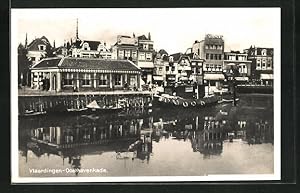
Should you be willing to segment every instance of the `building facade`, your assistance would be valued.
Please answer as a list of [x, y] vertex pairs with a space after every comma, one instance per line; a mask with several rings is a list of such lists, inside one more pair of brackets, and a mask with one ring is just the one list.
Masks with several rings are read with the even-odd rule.
[[203, 64], [204, 79], [204, 83], [208, 85], [205, 87], [205, 91], [206, 95], [212, 94], [214, 93], [223, 92], [223, 84], [225, 77], [223, 74], [224, 47], [224, 43], [223, 36], [219, 35], [215, 35], [207, 34], [204, 39], [205, 40], [199, 41], [195, 41], [195, 42], [192, 47], [192, 53], [194, 53], [198, 54], [200, 58], [205, 60]]
[[128, 60], [112, 60], [88, 58], [77, 58], [65, 57], [63, 58], [50, 58], [44, 59], [31, 68], [31, 87], [35, 89], [42, 89], [52, 91], [72, 90], [77, 91], [118, 90], [129, 88], [136, 89], [140, 88], [140, 82], [141, 70], [132, 62]]
[[248, 57], [246, 53], [241, 53], [238, 51], [233, 51], [229, 52], [224, 52], [224, 56], [223, 71], [227, 76], [232, 78], [233, 72], [231, 71], [236, 70], [237, 72], [235, 79], [239, 82], [247, 82], [250, 80], [251, 72], [251, 62], [252, 61], [248, 60]]
[[168, 53], [164, 50], [162, 49], [157, 52], [155, 57], [154, 58], [154, 63], [153, 78], [153, 82], [154, 84], [163, 85], [166, 80], [166, 68], [165, 68], [169, 63], [169, 58]]
[[47, 51], [50, 51], [52, 47], [48, 39], [44, 36], [40, 37], [42, 38], [37, 38], [31, 42], [28, 46], [26, 46], [27, 51], [28, 51], [27, 55], [26, 55], [30, 62], [31, 60], [32, 64], [35, 64], [43, 58], [45, 58], [47, 55]]
[[267, 85], [273, 85], [273, 61], [274, 49], [272, 48], [268, 48], [252, 47], [252, 46], [248, 49], [244, 49], [245, 53], [247, 53], [248, 57], [248, 59], [252, 62], [251, 65], [251, 77], [253, 81], [258, 81], [262, 84]]
[[113, 47], [112, 48], [112, 59], [118, 60], [122, 60], [126, 59], [131, 61], [135, 63], [137, 63], [138, 53], [138, 39], [135, 37], [126, 36], [122, 35], [118, 35], [117, 37], [117, 41]]
[[153, 46], [153, 41], [151, 40], [151, 36], [149, 32], [147, 37], [144, 35], [138, 37], [138, 59], [137, 64], [142, 70], [142, 79], [145, 83], [150, 84], [148, 83], [152, 84], [153, 77], [154, 63], [154, 59], [153, 55], [154, 51]]

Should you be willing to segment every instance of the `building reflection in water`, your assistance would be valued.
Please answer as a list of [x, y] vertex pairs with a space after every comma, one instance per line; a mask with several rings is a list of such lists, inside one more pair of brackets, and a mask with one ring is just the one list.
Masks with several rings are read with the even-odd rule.
[[62, 157], [64, 165], [64, 160], [68, 158], [68, 164], [75, 169], [79, 169], [82, 167], [81, 162], [83, 155], [97, 154], [101, 155], [104, 152], [115, 152], [117, 159], [132, 159], [132, 161], [137, 159], [143, 162], [149, 163], [154, 150], [153, 143], [159, 144], [163, 140], [182, 140], [180, 141], [191, 143], [191, 147], [195, 153], [200, 153], [204, 159], [208, 159], [213, 156], [221, 156], [223, 149], [223, 144], [237, 141], [247, 143], [250, 145], [265, 143], [273, 143], [273, 120], [251, 119], [244, 118], [242, 115], [238, 115], [236, 119], [229, 119], [225, 116], [221, 119], [217, 116], [211, 116], [182, 114], [182, 116], [164, 116], [152, 114], [154, 115], [137, 118], [129, 117], [131, 118], [99, 120], [98, 119], [80, 122], [77, 116], [62, 122], [56, 122], [56, 126], [44, 126], [40, 125], [34, 129], [30, 128], [21, 132], [20, 141], [20, 145], [21, 155], [27, 157], [27, 151], [30, 150], [38, 157], [45, 154], [53, 154]]

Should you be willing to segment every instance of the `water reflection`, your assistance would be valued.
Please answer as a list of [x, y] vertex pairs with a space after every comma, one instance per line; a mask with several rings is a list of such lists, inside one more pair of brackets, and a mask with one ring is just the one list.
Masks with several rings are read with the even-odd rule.
[[[132, 163], [139, 159], [141, 163], [150, 164], [151, 159], [154, 159], [157, 151], [161, 144], [175, 140], [190, 144], [191, 150], [194, 154], [200, 154], [204, 160], [222, 156], [224, 143], [245, 143], [249, 145], [256, 145], [265, 143], [269, 143], [273, 144], [273, 125], [272, 112], [252, 109], [250, 114], [249, 108], [246, 114], [241, 107], [233, 107], [229, 104], [208, 108], [203, 111], [176, 111], [171, 112], [163, 109], [155, 109], [151, 115], [148, 112], [135, 114], [132, 112], [124, 112], [120, 115], [101, 116], [97, 115], [86, 115], [66, 117], [46, 117], [19, 120], [20, 125], [19, 132], [20, 155], [25, 158], [29, 168], [30, 164], [27, 161], [28, 152], [33, 153], [34, 157], [48, 156], [53, 155], [61, 158], [63, 165], [67, 164], [74, 169], [78, 169], [85, 167], [82, 162], [82, 157], [86, 155], [95, 155], [100, 156], [107, 151], [113, 154], [112, 160], [132, 160]], [[177, 147], [173, 147], [170, 151], [176, 151]], [[190, 156], [188, 155], [178, 155], [178, 159], [184, 156]], [[167, 161], [173, 161], [166, 157]], [[78, 176], [78, 171], [74, 173]]]

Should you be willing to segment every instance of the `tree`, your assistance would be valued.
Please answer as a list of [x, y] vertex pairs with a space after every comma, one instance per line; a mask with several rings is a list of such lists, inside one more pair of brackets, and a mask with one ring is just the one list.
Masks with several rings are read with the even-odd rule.
[[28, 59], [26, 55], [27, 55], [27, 49], [20, 43], [18, 47], [18, 81], [19, 85], [29, 85], [30, 81], [30, 75], [29, 77], [30, 71], [29, 69], [31, 65], [31, 63]]

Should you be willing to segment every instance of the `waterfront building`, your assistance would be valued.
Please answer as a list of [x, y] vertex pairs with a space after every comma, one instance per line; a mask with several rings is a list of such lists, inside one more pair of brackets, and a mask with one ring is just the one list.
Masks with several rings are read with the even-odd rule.
[[184, 54], [180, 53], [174, 53], [176, 54], [172, 54], [167, 58], [169, 58], [169, 62], [167, 63], [165, 67], [166, 77], [166, 84], [164, 86], [174, 85], [178, 80], [178, 62], [181, 57]]
[[118, 90], [123, 89], [126, 87], [134, 89], [140, 88], [141, 69], [132, 62], [128, 60], [113, 60], [93, 58], [79, 58], [67, 57], [61, 58], [58, 57], [54, 58], [45, 58], [31, 68], [31, 88], [40, 89], [60, 91], [65, 90], [86, 91], [109, 90]]
[[151, 36], [149, 31], [147, 38], [145, 35], [143, 35], [138, 37], [138, 59], [137, 64], [142, 70], [142, 80], [147, 84], [152, 84], [153, 75], [154, 65], [153, 61], [154, 61], [153, 55], [154, 51], [153, 46], [153, 41], [151, 40]]
[[194, 53], [198, 54], [200, 58], [205, 60], [203, 64], [204, 79], [204, 83], [208, 86], [205, 87], [205, 94], [208, 95], [217, 92], [223, 92], [223, 84], [225, 77], [222, 72], [223, 72], [223, 67], [224, 43], [223, 36], [219, 35], [215, 35], [207, 34], [204, 39], [205, 40], [199, 41], [195, 41], [195, 42], [192, 47], [192, 53]]
[[233, 73], [233, 69], [237, 70], [238, 74], [236, 74], [235, 79], [237, 81], [241, 83], [244, 82], [242, 83], [248, 82], [251, 75], [251, 61], [247, 59], [247, 55], [246, 53], [242, 53], [238, 51], [231, 51], [229, 52], [224, 52], [223, 70], [224, 74], [226, 74], [229, 79], [232, 78]]
[[[47, 51], [50, 51], [52, 47], [48, 39], [44, 36], [40, 37], [42, 38], [37, 38], [32, 41], [28, 46], [26, 45], [25, 47], [27, 50], [28, 51], [26, 55], [30, 62], [31, 61], [33, 65], [34, 64], [41, 60], [41, 59], [46, 57], [47, 55]], [[27, 35], [26, 38], [27, 40]]]
[[117, 41], [113, 47], [112, 48], [112, 59], [127, 59], [133, 62], [139, 66], [142, 70], [142, 78], [143, 84], [153, 83], [152, 82], [154, 65], [153, 62], [153, 52], [154, 54], [153, 44], [150, 33], [149, 32], [148, 37], [144, 35], [137, 37], [136, 37], [134, 33], [133, 36], [119, 35], [117, 37]]
[[80, 40], [79, 39], [72, 45], [71, 49], [72, 57], [89, 58], [99, 58], [100, 54], [100, 47], [101, 43], [100, 41], [96, 41]]
[[61, 46], [54, 49], [54, 53], [53, 54], [58, 57], [64, 57], [68, 56], [68, 50], [66, 46], [64, 45], [65, 46]]
[[89, 58], [100, 58], [109, 59], [111, 58], [111, 54], [110, 50], [106, 47], [106, 43], [103, 43], [99, 41], [82, 40], [79, 38], [78, 31], [78, 21], [77, 19], [76, 28], [76, 36], [72, 39], [71, 40], [70, 50], [69, 51], [72, 57]]
[[251, 66], [251, 76], [252, 80], [256, 81], [258, 80], [262, 83], [260, 84], [269, 85], [273, 85], [273, 55], [274, 49], [272, 48], [258, 47], [252, 46], [248, 49], [243, 50], [248, 54], [248, 60], [252, 61]]
[[134, 36], [134, 37], [127, 36], [123, 35], [118, 35], [117, 37], [117, 41], [112, 48], [112, 59], [118, 60], [122, 60], [126, 59], [131, 61], [135, 63], [137, 63], [138, 44], [138, 38]]
[[189, 81], [190, 79], [193, 83], [197, 83], [197, 85], [203, 85], [203, 64], [205, 60], [200, 58], [200, 56], [198, 54], [194, 53], [188, 53], [190, 54], [186, 54], [187, 60], [189, 61], [190, 65], [190, 69], [191, 69], [189, 77]]
[[169, 57], [167, 52], [163, 49], [162, 49], [157, 52], [155, 57], [154, 58], [154, 62], [153, 79], [153, 83], [160, 85], [164, 85], [163, 84], [166, 80], [166, 70], [165, 66], [167, 66], [169, 62]]

